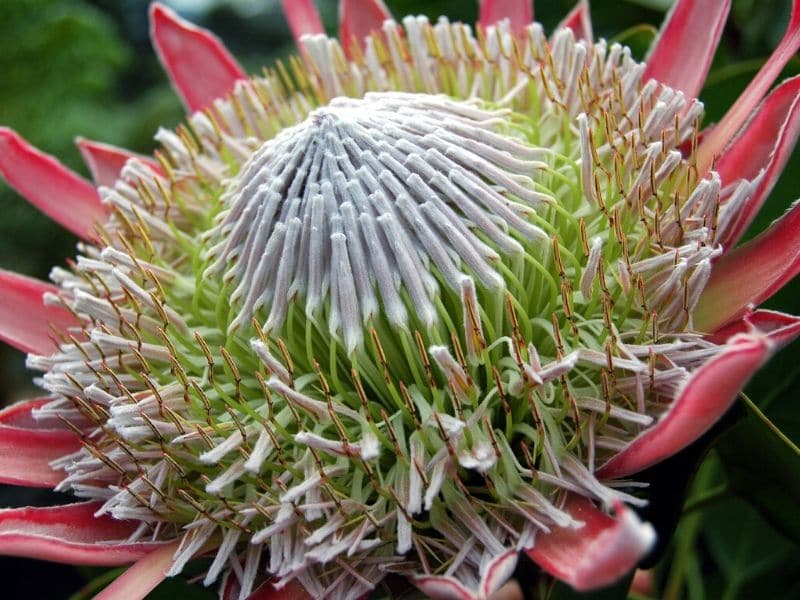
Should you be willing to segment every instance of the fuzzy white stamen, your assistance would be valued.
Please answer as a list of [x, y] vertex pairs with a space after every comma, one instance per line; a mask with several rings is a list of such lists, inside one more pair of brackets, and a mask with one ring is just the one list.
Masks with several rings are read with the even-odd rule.
[[292, 293], [304, 294], [306, 314], [314, 315], [329, 301], [333, 317], [328, 323], [334, 335], [341, 335], [349, 353], [362, 344], [362, 323], [377, 311], [376, 287], [391, 323], [405, 327], [410, 315], [398, 288], [406, 289], [415, 314], [427, 328], [438, 320], [432, 299], [439, 286], [424, 267], [430, 259], [441, 268], [447, 283], [455, 288], [468, 267], [482, 280], [499, 286], [498, 272], [483, 259], [485, 245], [471, 229], [474, 225], [504, 253], [519, 253], [523, 249], [515, 237], [546, 240], [546, 235], [526, 218], [538, 204], [551, 198], [534, 190], [530, 174], [545, 164], [525, 157], [539, 155], [496, 131], [497, 113], [434, 96], [386, 93], [368, 94], [361, 100], [339, 98], [311, 113], [306, 121], [285, 131], [259, 149], [242, 170], [217, 229], [228, 238], [213, 251], [211, 273], [226, 270], [225, 278], [239, 280], [232, 298], [240, 303], [238, 316], [231, 325], [231, 331], [244, 325], [261, 305], [270, 309], [265, 330], [273, 330], [283, 323]]

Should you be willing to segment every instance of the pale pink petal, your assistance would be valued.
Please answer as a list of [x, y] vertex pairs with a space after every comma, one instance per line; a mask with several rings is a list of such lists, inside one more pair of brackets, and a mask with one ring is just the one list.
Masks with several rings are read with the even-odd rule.
[[700, 175], [705, 174], [727, 145], [747, 120], [787, 63], [800, 49], [800, 0], [793, 0], [792, 10], [788, 27], [784, 37], [766, 63], [716, 127], [705, 138], [698, 148], [698, 168]]
[[189, 110], [193, 112], [208, 107], [215, 99], [223, 97], [232, 91], [237, 80], [246, 78], [246, 75], [233, 57], [216, 36], [204, 29], [197, 27], [180, 17], [173, 11], [158, 3], [153, 3], [150, 8], [151, 38], [155, 49], [176, 90]]
[[775, 184], [791, 154], [800, 133], [800, 75], [782, 83], [763, 102], [745, 128], [725, 150], [715, 166], [721, 177], [723, 185], [742, 179], [752, 180], [765, 168], [762, 180], [737, 217], [735, 225], [718, 240], [725, 250], [733, 248], [756, 216]]
[[94, 600], [142, 600], [163, 581], [173, 561], [173, 557], [179, 544], [178, 540], [159, 547], [140, 559], [98, 594], [94, 596]]
[[340, 26], [339, 37], [347, 56], [353, 56], [356, 43], [363, 51], [365, 40], [374, 33], [382, 31], [382, 25], [385, 20], [391, 19], [391, 15], [382, 0], [340, 0], [339, 7], [339, 14]]
[[308, 34], [312, 35], [325, 33], [319, 14], [314, 5], [313, 0], [282, 0], [283, 11], [294, 38], [298, 45], [301, 37]]
[[85, 502], [53, 507], [31, 507], [0, 510], [0, 555], [10, 555], [78, 565], [113, 566], [131, 563], [163, 546], [165, 542], [129, 542], [125, 541], [138, 526], [138, 522], [116, 520], [107, 515], [97, 518], [93, 516], [101, 504], [97, 502]]
[[710, 333], [745, 314], [750, 306], [757, 306], [770, 297], [800, 272], [800, 203], [795, 203], [789, 211], [758, 236], [723, 256], [713, 267], [711, 277], [701, 296], [693, 316], [696, 329]]
[[621, 503], [615, 507], [616, 517], [611, 517], [600, 511], [586, 498], [571, 494], [563, 508], [575, 520], [585, 524], [580, 529], [555, 527], [550, 533], [541, 533], [537, 535], [534, 546], [525, 551], [542, 569], [580, 591], [585, 591], [600, 588], [613, 583], [634, 569], [655, 542], [656, 534], [649, 524], [641, 522], [633, 511]]
[[641, 433], [633, 441], [598, 470], [597, 477], [606, 480], [624, 477], [640, 471], [673, 455], [696, 440], [713, 426], [734, 402], [739, 392], [752, 375], [768, 358], [774, 346], [765, 335], [754, 334], [737, 336], [729, 341], [726, 347], [716, 356], [692, 373], [678, 391], [674, 400], [667, 413], [661, 417], [657, 423]]
[[157, 173], [161, 171], [157, 163], [151, 159], [125, 149], [99, 142], [78, 137], [76, 143], [86, 164], [90, 171], [96, 186], [112, 186], [119, 178], [121, 170], [129, 159], [136, 158], [145, 163]]
[[776, 348], [782, 347], [796, 339], [800, 333], [800, 317], [774, 311], [760, 309], [748, 313], [740, 319], [723, 327], [706, 338], [713, 342], [721, 345], [734, 335], [743, 333], [758, 332], [764, 334], [775, 344]]
[[57, 293], [57, 287], [13, 272], [0, 269], [0, 328], [0, 339], [24, 352], [43, 354], [48, 354], [56, 349], [57, 345], [54, 341], [56, 332], [60, 333], [77, 324], [77, 319], [65, 308], [58, 306], [46, 306], [42, 298], [45, 293]]
[[64, 166], [53, 157], [42, 152], [31, 145], [10, 128], [0, 127], [0, 173], [10, 186], [45, 214], [64, 227], [84, 239], [94, 238], [94, 224], [106, 220], [106, 210], [92, 184]]
[[730, 0], [679, 0], [669, 12], [657, 38], [646, 60], [647, 64], [643, 80], [654, 79], [673, 88], [682, 91], [688, 99], [697, 97], [703, 86], [722, 33], [730, 8]]
[[505, 19], [510, 21], [511, 30], [518, 35], [522, 33], [525, 27], [531, 23], [533, 19], [533, 0], [480, 0], [480, 8], [478, 24], [485, 29]]
[[50, 462], [81, 449], [81, 440], [77, 434], [60, 423], [47, 422], [39, 423], [31, 416], [31, 412], [51, 400], [49, 397], [17, 403], [0, 411], [0, 482], [10, 484], [33, 487], [54, 488], [65, 476], [65, 472], [50, 467]]
[[576, 5], [559, 25], [558, 28], [568, 28], [572, 30], [574, 35], [577, 40], [593, 41], [593, 33], [588, 0], [580, 0]]

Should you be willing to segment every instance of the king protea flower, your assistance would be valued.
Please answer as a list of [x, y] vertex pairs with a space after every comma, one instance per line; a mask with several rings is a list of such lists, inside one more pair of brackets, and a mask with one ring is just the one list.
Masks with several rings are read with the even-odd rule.
[[5, 482], [71, 491], [82, 503], [0, 511], [0, 552], [79, 564], [136, 564], [101, 594], [105, 598], [139, 598], [196, 556], [211, 557], [204, 584], [221, 580], [224, 597], [247, 597], [258, 586], [270, 596], [362, 598], [389, 573], [400, 573], [431, 598], [486, 598], [505, 583], [523, 551], [545, 571], [581, 590], [603, 587], [629, 572], [651, 548], [656, 534], [634, 511], [644, 500], [628, 493], [640, 472], [696, 441], [725, 413], [751, 375], [781, 346], [800, 333], [800, 317], [755, 309], [800, 269], [796, 206], [755, 239], [737, 246], [785, 164], [800, 129], [800, 78], [769, 88], [800, 43], [800, 2], [795, 2], [787, 33], [761, 71], [717, 125], [699, 131], [704, 106], [697, 100], [729, 10], [730, 1], [678, 0], [643, 65], [626, 48], [593, 39], [587, 3], [581, 2], [549, 38], [532, 18], [531, 0], [483, 0], [477, 27], [410, 16], [396, 23], [379, 0], [341, 0], [341, 42], [326, 36], [310, 0], [286, 0], [284, 8], [301, 53], [253, 78], [246, 75], [216, 38], [155, 3], [151, 9], [152, 43], [190, 113], [184, 126], [156, 133], [160, 148], [149, 158], [85, 139], [78, 142], [96, 183], [90, 184], [7, 129], [0, 131], [0, 169], [8, 182], [37, 207], [83, 239], [76, 261], [52, 270], [52, 285], [3, 271], [0, 336], [27, 353], [45, 395], [0, 412], [0, 478]]

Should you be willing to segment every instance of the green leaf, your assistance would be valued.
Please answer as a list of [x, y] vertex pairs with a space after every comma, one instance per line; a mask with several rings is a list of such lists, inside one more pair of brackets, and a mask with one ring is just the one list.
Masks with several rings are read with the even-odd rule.
[[732, 600], [736, 598], [765, 597], [783, 598], [793, 596], [789, 589], [797, 583], [791, 580], [797, 576], [792, 572], [796, 566], [797, 546], [763, 523], [758, 514], [740, 499], [730, 499], [715, 505], [714, 509], [704, 512], [703, 537], [710, 554], [720, 571], [721, 581], [708, 582], [713, 589], [709, 591], [708, 596]]
[[[108, 570], [104, 570], [98, 575], [91, 576], [91, 578], [86, 585], [70, 597], [69, 600], [88, 600], [93, 597], [101, 590], [107, 586], [126, 570], [125, 566]], [[93, 573], [98, 569], [88, 568], [86, 570]]]
[[800, 449], [745, 396], [747, 417], [720, 439], [717, 449], [727, 474], [730, 488], [749, 502], [779, 531], [800, 544], [800, 520], [797, 516], [797, 508], [800, 504]]
[[657, 533], [657, 545], [639, 566], [646, 568], [652, 567], [659, 560], [669, 544], [681, 516], [689, 488], [692, 484], [696, 492], [706, 492], [708, 486], [703, 481], [692, 483], [694, 476], [709, 450], [718, 441], [719, 437], [743, 417], [745, 411], [736, 404], [713, 428], [690, 445], [671, 457], [637, 474], [635, 480], [648, 484], [644, 489], [626, 488], [627, 492], [642, 496], [648, 500], [647, 506], [637, 510], [641, 519], [652, 524]]
[[673, 0], [627, 0], [629, 3], [634, 4], [650, 9], [662, 12], [666, 12], [673, 4]]
[[[663, 596], [671, 600], [686, 596], [692, 600], [704, 598], [703, 578], [698, 574], [700, 561], [697, 541], [702, 528], [703, 516], [701, 511], [695, 510], [687, 513], [685, 510], [673, 539], [671, 556], [668, 561], [668, 571], [665, 577]], [[691, 486], [692, 492], [688, 504], [698, 506], [698, 497], [707, 498], [709, 488], [714, 486], [719, 477], [719, 467], [717, 457], [712, 453], [703, 461]]]

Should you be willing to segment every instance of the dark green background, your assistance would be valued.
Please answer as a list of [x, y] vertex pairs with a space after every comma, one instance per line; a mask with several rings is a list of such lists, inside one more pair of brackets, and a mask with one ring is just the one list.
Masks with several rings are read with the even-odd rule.
[[[77, 134], [147, 153], [154, 148], [152, 136], [158, 126], [174, 127], [184, 113], [150, 47], [147, 30], [147, 3], [141, 0], [1, 0], [0, 5], [0, 125], [8, 125], [79, 172], [87, 174], [72, 141]], [[719, 443], [704, 458], [684, 506], [677, 532], [656, 566], [653, 598], [800, 598], [800, 455], [743, 408], [720, 433]], [[708, 123], [719, 120], [779, 41], [789, 16], [790, 0], [736, 0], [704, 92]], [[251, 73], [292, 51], [293, 44], [277, 0], [244, 1], [219, 1], [185, 16], [214, 30]], [[46, 279], [49, 269], [74, 253], [76, 239], [45, 219], [0, 181], [0, 266]], [[748, 386], [750, 397], [796, 445], [800, 439], [798, 345], [783, 350]], [[641, 58], [671, 1], [667, 0], [594, 0], [591, 5], [595, 36], [627, 42]], [[65, 598], [101, 572], [9, 559], [0, 560], [0, 598]], [[35, 394], [22, 354], [3, 346], [0, 350], [0, 403], [5, 404]], [[394, 15], [425, 14], [434, 19], [440, 14], [473, 23], [478, 5], [472, 0], [386, 0]], [[657, 512], [684, 499], [679, 480], [688, 478], [704, 448], [699, 447], [655, 474], [662, 483], [652, 504]], [[796, 152], [750, 235], [764, 228], [800, 196], [800, 153]], [[536, 17], [550, 31], [574, 4], [570, 1], [552, 0], [536, 5]], [[0, 486], [0, 505], [52, 502], [49, 495]], [[793, 282], [767, 303], [772, 308], [800, 314], [800, 286]], [[216, 597], [208, 592], [191, 591], [180, 582], [169, 582], [152, 597]], [[330, 33], [336, 30], [336, 2], [317, 0]], [[538, 588], [532, 596], [568, 597], [566, 589]], [[784, 77], [800, 72], [800, 62], [796, 57], [785, 70]], [[625, 591], [609, 590], [605, 597], [625, 597]]]

